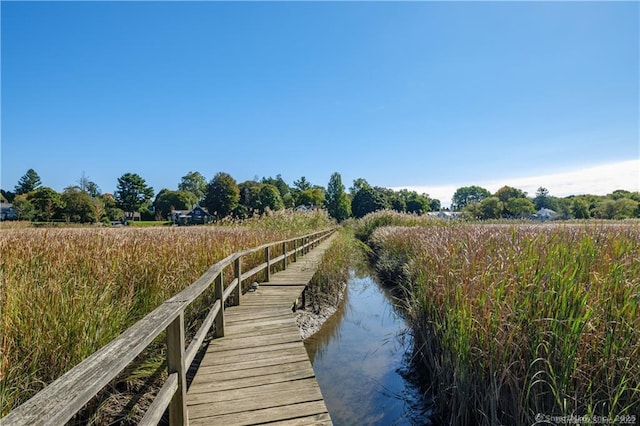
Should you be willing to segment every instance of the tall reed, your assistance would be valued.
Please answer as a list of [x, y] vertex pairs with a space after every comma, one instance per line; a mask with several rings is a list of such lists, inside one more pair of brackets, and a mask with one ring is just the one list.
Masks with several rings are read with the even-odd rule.
[[[370, 239], [378, 254], [378, 265], [404, 292], [408, 312], [419, 343], [418, 355], [433, 379], [444, 421], [450, 424], [533, 424], [543, 415], [601, 415], [612, 419], [620, 415], [637, 415], [640, 411], [640, 229], [638, 225], [612, 224], [576, 225], [462, 225], [446, 227], [390, 227], [377, 229]], [[403, 259], [394, 263], [388, 259]]]

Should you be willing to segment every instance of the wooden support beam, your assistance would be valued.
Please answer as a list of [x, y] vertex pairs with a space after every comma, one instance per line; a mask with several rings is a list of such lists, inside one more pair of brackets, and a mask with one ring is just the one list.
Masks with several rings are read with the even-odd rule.
[[182, 311], [177, 317], [167, 328], [167, 365], [169, 374], [178, 373], [178, 386], [173, 396], [169, 405], [169, 421], [171, 426], [188, 426], [188, 417], [186, 399], [186, 393], [187, 389], [186, 382], [185, 354], [184, 341], [184, 314]]
[[214, 294], [216, 301], [220, 301], [221, 305], [220, 309], [217, 314], [215, 320], [215, 337], [223, 337], [225, 324], [224, 317], [224, 305], [223, 294], [224, 290], [223, 279], [223, 274], [222, 272], [215, 278], [214, 289]]

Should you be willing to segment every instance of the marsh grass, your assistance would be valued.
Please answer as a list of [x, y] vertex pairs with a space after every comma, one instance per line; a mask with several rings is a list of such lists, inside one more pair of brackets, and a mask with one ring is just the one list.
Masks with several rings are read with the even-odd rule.
[[618, 415], [637, 415], [640, 411], [640, 227], [636, 224], [595, 224], [561, 225], [473, 225], [377, 228], [369, 239], [376, 251], [378, 266], [388, 280], [392, 279], [402, 292], [418, 344], [418, 355], [433, 381], [444, 422], [451, 424], [534, 424], [538, 413], [549, 415], [599, 415], [613, 418]]
[[[53, 228], [49, 229], [13, 228], [0, 230], [0, 403], [3, 415], [35, 394], [45, 386], [114, 338], [164, 301], [193, 282], [213, 264], [236, 251], [325, 228], [332, 223], [325, 214], [286, 213], [253, 219], [243, 223], [231, 222], [223, 226], [130, 228]], [[141, 360], [129, 373], [134, 376], [123, 383], [134, 383], [136, 373], [145, 381], [163, 361], [157, 354], [148, 354], [151, 361]], [[205, 305], [209, 305], [212, 295], [206, 294], [186, 312], [187, 335], [197, 329]], [[260, 255], [247, 258], [243, 269], [247, 270], [263, 261]], [[228, 268], [226, 282], [230, 282], [232, 271]], [[159, 351], [163, 347], [160, 341], [155, 346]]]
[[350, 270], [365, 262], [366, 246], [354, 237], [352, 229], [343, 227], [337, 233], [330, 246], [325, 252], [316, 272], [304, 292], [305, 306], [300, 307], [319, 313], [324, 306], [337, 306], [340, 301], [350, 274]]

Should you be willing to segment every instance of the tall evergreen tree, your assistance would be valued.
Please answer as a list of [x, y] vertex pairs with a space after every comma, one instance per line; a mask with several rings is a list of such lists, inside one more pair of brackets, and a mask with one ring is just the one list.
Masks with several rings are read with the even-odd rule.
[[153, 197], [154, 194], [153, 187], [147, 186], [145, 180], [137, 174], [131, 173], [126, 173], [118, 179], [117, 189], [115, 193], [115, 199], [120, 207], [126, 212], [133, 212], [137, 211]]
[[26, 174], [21, 177], [18, 183], [15, 187], [15, 194], [18, 195], [25, 194], [31, 192], [41, 186], [41, 181], [39, 176], [34, 169], [29, 169]]
[[327, 209], [330, 215], [340, 222], [348, 218], [351, 214], [351, 203], [341, 179], [341, 176], [337, 171], [331, 175], [327, 188], [325, 203]]

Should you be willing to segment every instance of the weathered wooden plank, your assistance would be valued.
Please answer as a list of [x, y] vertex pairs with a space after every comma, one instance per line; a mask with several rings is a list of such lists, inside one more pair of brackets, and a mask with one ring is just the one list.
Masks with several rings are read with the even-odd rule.
[[300, 346], [283, 349], [279, 349], [271, 351], [256, 352], [239, 355], [235, 351], [222, 354], [222, 353], [214, 357], [209, 357], [201, 363], [200, 368], [207, 367], [222, 366], [226, 364], [234, 364], [238, 362], [261, 361], [272, 359], [277, 359], [283, 357], [299, 355], [299, 356], [303, 357], [307, 354], [305, 349], [299, 345]]
[[239, 370], [213, 374], [202, 373], [197, 375], [190, 387], [187, 400], [190, 401], [191, 395], [204, 392], [220, 392], [233, 389], [247, 388], [274, 383], [288, 382], [309, 378], [314, 378], [315, 374], [308, 361], [300, 361], [284, 364], [271, 366], [261, 367], [249, 370]]
[[242, 348], [232, 349], [221, 351], [216, 352], [216, 359], [220, 356], [226, 356], [227, 354], [230, 356], [238, 356], [238, 357], [249, 354], [258, 354], [263, 352], [267, 352], [274, 351], [279, 349], [294, 348], [300, 347], [300, 342], [296, 341], [295, 342], [281, 343], [282, 344], [265, 345], [257, 347], [248, 347]]
[[238, 285], [238, 278], [234, 278], [227, 287], [224, 291], [223, 294], [224, 302], [228, 299], [231, 294], [231, 293], [235, 291]]
[[199, 369], [202, 373], [215, 374], [220, 372], [229, 371], [248, 369], [273, 365], [278, 365], [290, 362], [309, 360], [305, 358], [306, 354], [296, 354], [294, 355], [286, 355], [275, 358], [268, 358], [260, 360], [240, 361], [232, 364], [214, 365], [201, 365]]
[[210, 416], [198, 418], [194, 418], [190, 423], [195, 426], [200, 425], [248, 425], [287, 420], [327, 413], [326, 407], [324, 401], [314, 401], [302, 403], [251, 411], [240, 413], [236, 413], [218, 416]]
[[200, 417], [215, 416], [219, 416], [228, 414], [239, 413], [301, 403], [324, 400], [318, 387], [307, 387], [305, 388], [267, 392], [236, 398], [231, 404], [229, 400], [218, 402], [210, 402], [192, 405], [189, 408], [190, 417], [193, 419]]
[[229, 327], [229, 333], [248, 333], [264, 331], [269, 330], [277, 326], [282, 327], [283, 325], [288, 326], [295, 325], [295, 319], [289, 316], [289, 318], [273, 317], [257, 322], [252, 323], [248, 322], [244, 323], [240, 323], [230, 326]]
[[250, 336], [229, 340], [213, 341], [207, 350], [207, 353], [215, 353], [216, 348], [225, 349], [233, 349], [251, 347], [274, 344], [293, 342], [302, 342], [299, 333], [291, 332], [289, 333], [281, 333], [276, 335], [266, 336]]
[[210, 392], [193, 395], [190, 399], [190, 405], [218, 402], [231, 401], [236, 401], [243, 398], [252, 398], [272, 395], [278, 392], [290, 391], [295, 392], [310, 389], [314, 389], [322, 399], [319, 386], [314, 376], [305, 379], [259, 385], [248, 388], [242, 388], [216, 392]]

